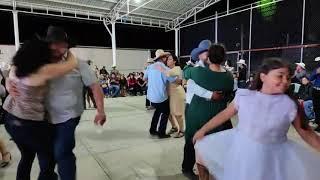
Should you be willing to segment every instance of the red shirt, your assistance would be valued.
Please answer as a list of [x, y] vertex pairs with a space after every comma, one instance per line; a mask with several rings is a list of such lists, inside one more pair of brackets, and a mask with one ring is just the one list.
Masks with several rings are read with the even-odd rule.
[[137, 81], [134, 77], [133, 79], [129, 78], [128, 81], [128, 85], [130, 86], [134, 86], [137, 82]]

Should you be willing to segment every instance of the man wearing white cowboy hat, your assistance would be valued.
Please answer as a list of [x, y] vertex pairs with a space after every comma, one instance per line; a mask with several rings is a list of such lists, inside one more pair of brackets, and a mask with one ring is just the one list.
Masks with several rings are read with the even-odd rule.
[[237, 62], [239, 68], [238, 71], [238, 88], [244, 88], [246, 87], [247, 77], [247, 66], [245, 60], [241, 59]]
[[[315, 70], [311, 73], [310, 77], [310, 81], [313, 81], [312, 100], [313, 98], [313, 107], [315, 114], [315, 122], [318, 126], [315, 130], [315, 131], [320, 132], [320, 63]], [[320, 57], [318, 57], [314, 59], [316, 60], [314, 61], [318, 62], [320, 61]]]
[[306, 67], [304, 63], [295, 63], [296, 65], [296, 69], [294, 73], [294, 76], [292, 77], [292, 81], [290, 82], [295, 83], [301, 84], [301, 82], [302, 78], [306, 76], [307, 72], [306, 74]]
[[156, 51], [156, 56], [153, 60], [156, 62], [153, 64], [148, 66], [145, 72], [144, 80], [148, 81], [147, 97], [150, 101], [152, 105], [156, 109], [154, 113], [149, 131], [150, 135], [156, 135], [160, 138], [168, 138], [171, 136], [166, 134], [166, 131], [168, 119], [170, 113], [168, 96], [167, 91], [167, 87], [168, 83], [174, 82], [178, 79], [175, 77], [168, 77], [163, 73], [161, 73], [158, 69], [159, 66], [166, 70], [170, 70], [166, 65], [168, 56], [170, 56], [170, 52], [165, 52], [161, 49]]
[[145, 64], [144, 65], [144, 69], [145, 69], [150, 65], [154, 63], [154, 60], [152, 58], [148, 58]]

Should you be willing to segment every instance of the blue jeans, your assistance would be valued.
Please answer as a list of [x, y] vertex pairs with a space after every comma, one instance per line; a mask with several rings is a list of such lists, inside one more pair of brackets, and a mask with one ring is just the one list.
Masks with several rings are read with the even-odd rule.
[[104, 89], [103, 87], [103, 92], [105, 96], [111, 95], [110, 94], [110, 92], [109, 87], [105, 87]]
[[120, 86], [118, 85], [110, 85], [110, 90], [112, 94], [111, 95], [112, 97], [116, 97], [119, 96], [120, 90]]
[[76, 158], [73, 152], [73, 150], [75, 147], [75, 132], [76, 128], [79, 123], [81, 117], [77, 117], [69, 120], [63, 123], [53, 125], [53, 141], [54, 157], [56, 162], [58, 166], [58, 171], [61, 180], [75, 180], [76, 178]]
[[303, 102], [305, 114], [308, 120], [314, 119], [315, 118], [315, 114], [313, 110], [313, 102], [312, 100], [308, 100]]
[[238, 88], [241, 89], [245, 89], [246, 87], [246, 81], [242, 80], [238, 81]]
[[21, 158], [18, 165], [17, 171], [17, 175], [16, 180], [30, 180], [30, 174], [33, 162], [36, 155], [38, 159], [40, 168], [40, 172], [38, 180], [54, 180], [58, 178], [54, 171], [54, 161], [52, 149], [52, 133], [50, 125], [44, 121], [39, 122], [39, 121], [26, 120], [18, 118], [8, 112], [5, 116], [5, 127], [7, 131], [10, 135], [17, 146], [21, 154]]

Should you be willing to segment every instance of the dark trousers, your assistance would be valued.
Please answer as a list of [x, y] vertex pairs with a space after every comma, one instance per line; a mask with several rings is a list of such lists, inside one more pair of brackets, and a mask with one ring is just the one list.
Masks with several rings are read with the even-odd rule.
[[53, 133], [54, 157], [58, 167], [58, 171], [61, 180], [75, 180], [76, 178], [76, 158], [73, 152], [73, 150], [75, 146], [75, 132], [76, 128], [79, 123], [81, 117], [77, 117], [69, 120], [63, 123], [53, 125]]
[[185, 139], [184, 154], [182, 166], [182, 170], [186, 172], [193, 172], [193, 168], [196, 161], [195, 156], [195, 152], [194, 145], [192, 139], [187, 138]]
[[88, 95], [93, 103], [95, 109], [96, 108], [97, 108], [93, 93], [91, 89], [92, 88], [86, 87], [84, 87], [83, 90], [83, 99], [84, 109], [86, 109], [86, 103], [87, 97]]
[[246, 81], [244, 80], [239, 80], [238, 83], [238, 88], [243, 89], [247, 88], [246, 87]]
[[5, 114], [5, 127], [7, 131], [10, 135], [17, 146], [21, 154], [21, 158], [17, 170], [17, 175], [16, 180], [30, 180], [30, 174], [33, 162], [36, 155], [37, 155], [39, 163], [40, 168], [40, 172], [38, 180], [53, 180], [57, 179], [57, 175], [54, 172], [54, 163], [52, 141], [52, 132], [49, 124], [43, 121], [41, 122], [29, 120], [24, 120], [16, 117], [9, 113]]
[[166, 135], [166, 131], [168, 119], [170, 112], [169, 104], [169, 100], [167, 100], [161, 103], [151, 103], [155, 110], [152, 120], [150, 130], [149, 129], [150, 134], [157, 134], [160, 136]]
[[146, 107], [152, 106], [151, 105], [151, 103], [147, 98], [146, 96], [146, 104], [145, 102]]
[[129, 95], [137, 96], [138, 89], [137, 85], [138, 86], [137, 84], [129, 86], [128, 87], [128, 92], [131, 94]]
[[[193, 168], [195, 163], [195, 152], [194, 145], [192, 139], [193, 138], [186, 138], [186, 135], [185, 137], [184, 154], [182, 165], [182, 170], [186, 172], [193, 172]], [[189, 106], [189, 104], [186, 104], [185, 111], [185, 115], [188, 110]]]
[[314, 89], [312, 90], [313, 104], [313, 109], [315, 113], [315, 124], [316, 122], [319, 126], [320, 124], [320, 90]]

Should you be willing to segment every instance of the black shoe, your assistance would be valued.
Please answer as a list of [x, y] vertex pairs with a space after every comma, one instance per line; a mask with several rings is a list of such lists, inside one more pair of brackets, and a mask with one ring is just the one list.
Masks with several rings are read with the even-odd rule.
[[190, 180], [198, 180], [198, 176], [192, 171], [190, 171], [182, 170], [183, 175], [186, 177]]
[[164, 135], [159, 135], [159, 139], [161, 139], [170, 138], [171, 136], [166, 134]]
[[153, 136], [158, 136], [158, 132], [150, 132], [150, 135]]

